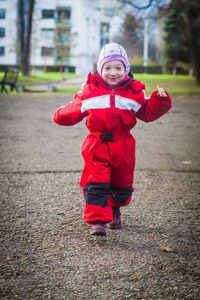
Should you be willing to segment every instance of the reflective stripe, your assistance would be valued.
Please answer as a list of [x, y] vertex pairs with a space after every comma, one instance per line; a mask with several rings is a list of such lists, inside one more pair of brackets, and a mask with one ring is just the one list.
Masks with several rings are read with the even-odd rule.
[[[102, 95], [104, 96], [94, 97], [90, 98], [82, 101], [82, 105], [81, 110], [82, 113], [90, 109], [99, 109], [110, 108], [110, 95]], [[115, 96], [115, 107], [124, 110], [133, 110], [135, 113], [140, 109], [141, 105], [137, 102], [134, 100], [116, 95]]]
[[140, 109], [141, 105], [137, 102], [134, 100], [127, 98], [126, 98], [116, 95], [115, 98], [115, 107], [120, 109], [127, 110], [133, 110], [135, 113]]
[[94, 97], [90, 98], [82, 101], [82, 105], [81, 110], [82, 113], [86, 111], [86, 110], [93, 109], [99, 109], [110, 108], [110, 95], [102, 95], [104, 96]]

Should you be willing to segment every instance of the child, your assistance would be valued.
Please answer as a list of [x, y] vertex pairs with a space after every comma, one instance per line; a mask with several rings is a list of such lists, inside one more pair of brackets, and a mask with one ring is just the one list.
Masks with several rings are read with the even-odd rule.
[[83, 193], [85, 200], [84, 221], [91, 224], [91, 235], [106, 235], [105, 225], [108, 224], [109, 229], [116, 229], [121, 228], [120, 207], [128, 205], [130, 203], [133, 190], [133, 176], [135, 165], [135, 142], [134, 137], [130, 134], [130, 130], [136, 125], [136, 118], [148, 122], [156, 120], [167, 112], [171, 107], [171, 99], [167, 93], [161, 88], [157, 91], [153, 92], [150, 98], [145, 98], [143, 90], [146, 86], [139, 81], [134, 79], [130, 72], [130, 66], [125, 49], [117, 43], [112, 43], [104, 46], [100, 53], [96, 73], [88, 75], [87, 82], [83, 87], [82, 92], [78, 92], [73, 101], [69, 103], [64, 107], [58, 109], [55, 114], [53, 119], [57, 124], [67, 126], [73, 125], [79, 122], [86, 116], [86, 125], [90, 132], [85, 141], [82, 147], [82, 154], [85, 164], [80, 184], [83, 188]]

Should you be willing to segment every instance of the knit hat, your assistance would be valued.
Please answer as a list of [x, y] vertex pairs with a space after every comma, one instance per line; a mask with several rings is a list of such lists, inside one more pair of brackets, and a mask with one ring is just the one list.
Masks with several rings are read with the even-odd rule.
[[125, 74], [128, 74], [130, 70], [130, 65], [128, 59], [127, 54], [124, 48], [120, 45], [116, 43], [111, 43], [106, 45], [102, 48], [102, 49], [99, 55], [99, 57], [97, 65], [97, 70], [100, 75], [101, 75], [102, 71], [102, 68], [104, 64], [111, 61], [118, 60], [123, 62], [125, 66]]

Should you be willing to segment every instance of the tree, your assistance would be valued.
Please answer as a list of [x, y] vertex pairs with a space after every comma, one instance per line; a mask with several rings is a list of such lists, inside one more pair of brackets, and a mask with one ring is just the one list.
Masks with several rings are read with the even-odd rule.
[[189, 38], [191, 50], [192, 60], [194, 71], [194, 76], [195, 74], [197, 84], [200, 85], [200, 4], [199, 0], [191, 0], [187, 2], [183, 1], [185, 5], [185, 12], [187, 16], [188, 25], [189, 33]]
[[124, 21], [123, 28], [123, 33], [127, 38], [128, 39], [130, 44], [134, 44], [138, 39], [139, 38], [139, 34], [138, 29], [140, 29], [144, 26], [141, 25], [141, 19], [136, 20], [136, 19], [131, 13], [127, 13]]
[[[191, 1], [183, 0], [172, 0], [169, 10], [173, 9], [174, 5], [176, 4], [177, 9], [180, 17], [180, 15], [184, 16], [185, 27], [181, 27], [181, 35], [186, 34], [190, 48], [191, 58], [194, 71], [194, 76], [195, 74], [197, 84], [200, 85], [200, 54], [199, 56], [200, 50], [200, 0], [189, 0]], [[130, 5], [136, 9], [141, 11], [153, 7], [159, 7], [165, 1], [161, 0], [149, 0], [146, 5], [142, 6], [141, 1], [133, 0], [118, 0], [123, 4]], [[183, 43], [186, 43], [185, 38]], [[173, 21], [176, 23], [176, 20]]]
[[165, 27], [166, 36], [165, 39], [167, 43], [165, 49], [166, 55], [169, 63], [174, 63], [178, 60], [187, 63], [191, 62], [192, 64], [197, 84], [200, 85], [200, 4], [199, 0], [192, 0], [188, 1], [182, 0], [172, 0], [169, 10], [168, 16]]
[[165, 33], [164, 39], [166, 43], [164, 49], [163, 54], [167, 69], [173, 69], [173, 73], [176, 74], [176, 69], [179, 62], [187, 64], [191, 63], [191, 56], [189, 40], [189, 32], [186, 30], [187, 26], [187, 20], [186, 16], [179, 8], [179, 4], [177, 1], [173, 1], [170, 8], [165, 21], [164, 29]]
[[55, 38], [54, 40], [55, 44], [56, 56], [56, 62], [59, 66], [60, 68], [60, 72], [63, 72], [63, 63], [67, 61], [69, 59], [70, 55], [70, 47], [73, 40], [76, 37], [77, 33], [71, 33], [71, 26], [68, 18], [66, 12], [62, 11], [61, 11], [59, 15], [58, 22], [54, 30], [55, 34]]
[[122, 44], [126, 49], [129, 57], [133, 57], [134, 54], [137, 54], [136, 47], [137, 49], [138, 45], [137, 43], [141, 41], [141, 30], [143, 27], [141, 20], [142, 19], [138, 19], [138, 21], [131, 13], [127, 13], [125, 17], [121, 32], [123, 34], [117, 38], [117, 42]]
[[32, 20], [33, 16], [34, 4], [35, 0], [30, 0], [26, 1], [22, 0], [19, 0], [19, 19], [18, 28], [20, 44], [20, 53], [21, 67], [23, 75], [29, 75], [29, 69], [30, 59], [29, 61], [30, 55], [30, 43], [32, 27]]
[[55, 32], [55, 40], [54, 38], [55, 43], [56, 57], [56, 61], [60, 66], [60, 72], [62, 72], [63, 64], [63, 62], [67, 60], [69, 58], [70, 54], [70, 31], [71, 27], [67, 21], [67, 17], [65, 12], [61, 12], [59, 16], [59, 20], [54, 30]]

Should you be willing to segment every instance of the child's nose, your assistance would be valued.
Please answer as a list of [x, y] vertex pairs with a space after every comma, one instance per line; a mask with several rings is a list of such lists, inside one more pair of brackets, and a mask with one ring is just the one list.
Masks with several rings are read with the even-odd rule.
[[116, 74], [116, 70], [115, 69], [111, 69], [111, 73], [110, 71], [111, 75], [115, 75]]

